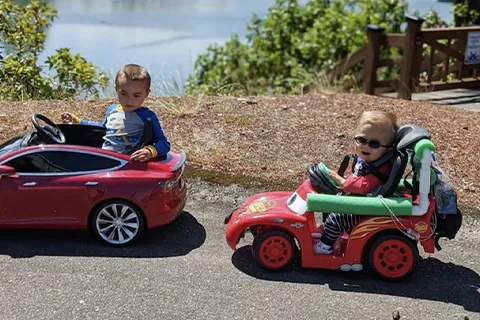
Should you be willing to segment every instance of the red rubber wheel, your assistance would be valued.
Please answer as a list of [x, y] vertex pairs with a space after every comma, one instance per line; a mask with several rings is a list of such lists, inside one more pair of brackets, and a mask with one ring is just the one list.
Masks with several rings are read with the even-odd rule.
[[370, 248], [370, 264], [373, 270], [382, 278], [388, 280], [399, 280], [407, 276], [412, 272], [419, 260], [419, 255], [418, 248], [415, 243], [406, 237], [394, 234], [383, 236], [376, 240]]
[[288, 266], [291, 262], [296, 252], [296, 246], [292, 237], [285, 233], [280, 231], [268, 231], [258, 236], [254, 239], [253, 248], [254, 257], [257, 263], [264, 268], [270, 270], [280, 270]]

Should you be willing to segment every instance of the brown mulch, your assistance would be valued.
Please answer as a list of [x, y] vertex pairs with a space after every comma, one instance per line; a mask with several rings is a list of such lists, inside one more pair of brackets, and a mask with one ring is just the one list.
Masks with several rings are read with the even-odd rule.
[[[345, 154], [351, 152], [353, 147], [351, 132], [360, 113], [365, 110], [384, 110], [396, 113], [400, 124], [412, 123], [425, 127], [432, 135], [432, 139], [437, 147], [437, 161], [449, 176], [458, 193], [460, 202], [474, 208], [480, 208], [480, 178], [477, 153], [480, 149], [480, 114], [451, 107], [434, 105], [427, 102], [416, 102], [396, 100], [358, 94], [311, 94], [302, 96], [256, 97], [174, 97], [152, 98], [145, 104], [157, 113], [174, 150], [187, 152], [189, 166], [220, 171], [230, 175], [245, 176], [250, 180], [261, 179], [272, 182], [287, 182], [296, 183], [304, 178], [306, 166], [310, 163], [323, 161], [336, 169]], [[61, 112], [70, 111], [90, 120], [102, 120], [108, 101], [85, 102], [73, 101], [36, 101], [32, 102], [0, 102], [0, 141], [31, 128], [30, 115], [35, 112], [43, 114], [59, 122]]]

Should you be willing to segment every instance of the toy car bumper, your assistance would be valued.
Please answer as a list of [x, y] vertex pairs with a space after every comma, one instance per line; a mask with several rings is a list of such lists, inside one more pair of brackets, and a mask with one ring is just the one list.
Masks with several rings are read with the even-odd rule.
[[247, 211], [247, 208], [243, 206], [240, 206], [233, 210], [230, 214], [226, 216], [224, 220], [224, 224], [228, 225], [229, 223], [232, 219], [233, 218], [237, 219], [238, 217], [238, 216]]
[[247, 209], [243, 207], [239, 207], [234, 210], [225, 218], [224, 222], [227, 226], [225, 235], [228, 246], [234, 250], [236, 250], [236, 246], [239, 241], [243, 236], [248, 225], [244, 225], [244, 220], [240, 214], [244, 213]]
[[230, 214], [226, 216], [224, 220], [224, 224], [228, 224], [232, 216], [238, 208], [237, 208], [230, 213]]

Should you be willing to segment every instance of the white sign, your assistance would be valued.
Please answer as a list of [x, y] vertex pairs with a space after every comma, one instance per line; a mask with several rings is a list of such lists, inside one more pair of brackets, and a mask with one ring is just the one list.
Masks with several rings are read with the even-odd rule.
[[468, 35], [465, 51], [465, 59], [464, 61], [465, 65], [477, 64], [480, 63], [480, 32], [469, 32]]

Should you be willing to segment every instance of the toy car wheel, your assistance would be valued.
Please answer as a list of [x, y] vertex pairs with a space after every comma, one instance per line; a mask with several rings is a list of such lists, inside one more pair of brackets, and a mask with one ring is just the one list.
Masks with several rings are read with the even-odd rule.
[[124, 201], [116, 200], [105, 203], [94, 212], [92, 222], [92, 229], [95, 235], [101, 240], [109, 245], [118, 246], [125, 245], [132, 242], [142, 234], [145, 224], [143, 215], [140, 210], [130, 203]]
[[290, 235], [280, 231], [269, 231], [259, 235], [254, 239], [253, 250], [254, 257], [258, 264], [264, 268], [270, 270], [281, 270], [289, 265], [295, 255], [297, 249], [294, 241]]
[[407, 276], [412, 272], [419, 260], [419, 255], [418, 248], [415, 243], [406, 237], [394, 234], [390, 234], [381, 237], [374, 242], [370, 249], [369, 256], [371, 267], [379, 276], [387, 280], [399, 280]]

